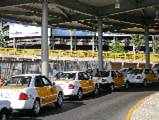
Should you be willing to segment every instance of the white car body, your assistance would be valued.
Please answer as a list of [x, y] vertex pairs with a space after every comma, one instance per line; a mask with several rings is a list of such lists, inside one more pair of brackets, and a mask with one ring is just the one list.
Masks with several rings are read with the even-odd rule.
[[[13, 76], [14, 77], [21, 77], [19, 76], [29, 77], [31, 78], [29, 86], [18, 85], [14, 85], [4, 86], [0, 88], [0, 100], [6, 100], [10, 102], [11, 106], [11, 108], [18, 110], [31, 109], [33, 108], [33, 105], [35, 101], [35, 99], [39, 98], [40, 100], [40, 105], [43, 106], [47, 104], [52, 103], [57, 101], [57, 96], [59, 92], [62, 92], [62, 89], [59, 87], [49, 85], [47, 86], [40, 87], [36, 87], [35, 82], [35, 78], [38, 77], [42, 77], [43, 80], [44, 78], [44, 76], [37, 74], [25, 74], [21, 75]], [[21, 95], [27, 95], [27, 99], [23, 100], [21, 100], [23, 96]]]
[[[89, 93], [94, 91], [94, 88], [96, 84], [96, 81], [92, 80], [90, 80], [88, 75], [84, 72], [80, 71], [69, 71], [65, 72], [62, 73], [66, 74], [73, 74], [75, 75], [73, 79], [69, 79], [67, 78], [56, 80], [54, 81], [56, 85], [58, 85], [62, 87], [64, 94], [64, 96], [76, 96], [78, 94], [78, 90], [81, 89], [82, 89], [82, 93], [84, 94]], [[86, 76], [86, 79], [81, 80], [79, 77], [80, 73], [82, 76], [82, 74]]]
[[104, 84], [113, 84], [114, 86], [114, 87], [118, 88], [116, 87], [121, 87], [125, 85], [124, 80], [123, 81], [120, 75], [118, 75], [120, 74], [115, 71], [109, 70], [111, 71], [107, 70], [109, 71], [101, 71], [104, 72], [108, 72], [109, 74], [109, 76], [108, 74], [106, 78], [104, 75], [101, 77], [94, 77], [94, 79], [95, 79], [99, 82], [97, 83]]
[[134, 69], [139, 71], [141, 72], [136, 72], [136, 73], [132, 71], [129, 73], [127, 75], [125, 79], [127, 81], [131, 84], [131, 83], [134, 84], [141, 84], [145, 82], [145, 79], [147, 83], [150, 83], [158, 81], [157, 80], [157, 76], [152, 70], [148, 69], [147, 70], [147, 75], [145, 72], [146, 69]]

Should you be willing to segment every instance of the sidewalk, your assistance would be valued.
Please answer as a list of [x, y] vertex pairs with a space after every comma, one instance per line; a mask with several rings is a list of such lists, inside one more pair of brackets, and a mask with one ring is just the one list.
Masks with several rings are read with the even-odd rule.
[[158, 92], [154, 94], [153, 94], [138, 102], [128, 113], [130, 117], [127, 119], [125, 120], [159, 120], [159, 92]]

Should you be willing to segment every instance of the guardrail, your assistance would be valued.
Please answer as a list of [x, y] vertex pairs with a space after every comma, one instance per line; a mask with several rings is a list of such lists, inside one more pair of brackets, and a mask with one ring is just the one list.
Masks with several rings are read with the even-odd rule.
[[[82, 60], [97, 60], [98, 58], [98, 52], [86, 51], [79, 50], [79, 51], [61, 50], [49, 50], [49, 59], [52, 60], [75, 60], [73, 59]], [[15, 58], [19, 59], [19, 58], [36, 59], [41, 59], [41, 50], [39, 49], [25, 49], [7, 48], [0, 48], [0, 57], [5, 58]], [[145, 54], [139, 54], [123, 53], [119, 53], [103, 52], [103, 56], [104, 60], [119, 61], [132, 61], [145, 62]], [[159, 60], [159, 54], [150, 54], [150, 61], [153, 62], [158, 62]]]

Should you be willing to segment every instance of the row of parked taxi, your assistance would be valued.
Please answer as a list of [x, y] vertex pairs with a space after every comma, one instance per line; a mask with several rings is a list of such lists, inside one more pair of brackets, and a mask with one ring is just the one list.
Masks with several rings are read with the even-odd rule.
[[111, 92], [115, 89], [121, 87], [125, 87], [123, 88], [128, 89], [131, 84], [135, 83], [139, 83], [143, 85], [143, 86], [147, 86], [150, 83], [157, 82], [159, 78], [157, 72], [154, 71], [150, 69], [121, 69], [120, 71], [106, 70], [99, 71], [93, 72], [92, 70], [84, 71], [72, 71], [60, 72], [56, 74], [56, 79], [50, 80], [46, 77], [42, 75], [38, 74], [25, 74], [13, 76], [10, 80], [6, 80], [4, 84], [0, 88], [0, 101], [4, 100], [9, 102], [12, 109], [19, 110], [30, 110], [33, 116], [34, 115], [38, 115], [42, 107], [46, 105], [54, 103], [56, 107], [57, 107], [61, 108], [63, 104], [63, 98], [66, 97], [73, 97], [79, 100], [81, 100], [85, 94], [89, 94], [98, 95], [101, 89], [105, 91]]

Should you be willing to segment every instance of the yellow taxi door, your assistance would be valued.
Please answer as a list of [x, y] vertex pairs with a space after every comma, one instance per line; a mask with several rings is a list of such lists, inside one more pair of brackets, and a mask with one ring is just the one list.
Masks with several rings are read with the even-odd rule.
[[57, 93], [56, 86], [52, 85], [51, 81], [47, 78], [44, 76], [42, 78], [44, 85], [47, 89], [47, 102], [49, 103], [55, 101], [57, 98]]
[[153, 72], [155, 71], [150, 70], [150, 81], [153, 82], [157, 82], [157, 75]]
[[45, 87], [43, 82], [41, 76], [39, 76], [35, 78], [35, 85], [37, 93], [40, 98], [41, 105], [42, 104], [46, 104], [47, 102], [47, 97], [48, 95], [47, 91], [47, 87]]
[[112, 75], [112, 80], [114, 81], [114, 85], [118, 87], [121, 87], [121, 79], [120, 81], [121, 78], [117, 75], [115, 71], [111, 71]]
[[87, 79], [88, 87], [88, 92], [90, 92], [94, 91], [94, 81], [92, 79], [88, 79], [90, 78], [87, 73], [83, 72], [83, 76], [86, 81]]
[[85, 79], [83, 74], [84, 73], [80, 72], [78, 74], [78, 79], [80, 82], [82, 89], [83, 93], [85, 93], [89, 92], [89, 80]]

